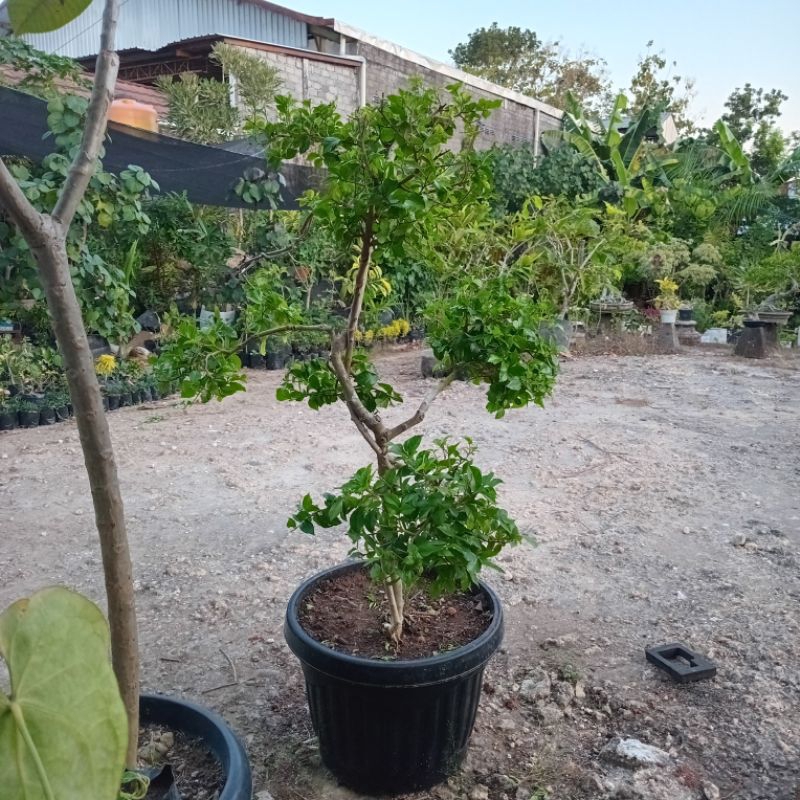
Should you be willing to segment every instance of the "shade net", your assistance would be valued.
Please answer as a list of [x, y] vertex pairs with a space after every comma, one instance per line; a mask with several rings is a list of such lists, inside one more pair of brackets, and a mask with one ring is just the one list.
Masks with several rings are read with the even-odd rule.
[[[116, 174], [132, 165], [137, 165], [147, 171], [158, 183], [162, 192], [184, 192], [192, 203], [233, 208], [259, 208], [240, 199], [234, 190], [237, 183], [246, 173], [248, 177], [264, 169], [264, 160], [251, 152], [256, 149], [251, 142], [228, 143], [224, 146], [203, 145], [110, 122], [105, 145], [104, 169]], [[26, 157], [37, 162], [54, 150], [52, 140], [48, 135], [46, 101], [6, 87], [0, 87], [0, 155]], [[318, 183], [313, 169], [302, 165], [285, 164], [281, 171], [286, 183], [282, 190], [280, 208], [293, 209], [298, 207], [298, 198], [307, 188]]]

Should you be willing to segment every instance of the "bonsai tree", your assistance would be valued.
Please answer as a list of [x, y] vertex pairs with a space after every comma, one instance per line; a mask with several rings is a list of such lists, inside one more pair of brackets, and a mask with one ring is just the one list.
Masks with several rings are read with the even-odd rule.
[[[64, 157], [58, 161], [59, 168], [47, 208], [37, 208], [25, 192], [24, 178], [16, 176], [0, 158], [0, 207], [27, 244], [33, 254], [64, 365], [92, 495], [103, 560], [111, 638], [112, 663], [128, 717], [126, 764], [132, 767], [136, 764], [139, 688], [137, 632], [131, 563], [124, 514], [113, 448], [79, 302], [73, 283], [68, 247], [75, 215], [86, 212], [81, 203], [98, 167], [98, 157], [105, 134], [107, 114], [115, 86], [118, 62], [114, 49], [120, 0], [106, 0], [102, 21], [101, 39], [90, 100], [85, 110], [85, 123], [71, 159]], [[82, 0], [57, 3], [40, 0], [9, 0], [8, 11], [14, 33], [40, 32], [58, 28], [82, 12], [88, 3]]]
[[292, 365], [277, 392], [278, 400], [306, 401], [312, 409], [342, 401], [353, 423], [374, 454], [376, 465], [361, 468], [338, 492], [317, 503], [308, 495], [288, 524], [308, 533], [345, 522], [355, 550], [365, 558], [373, 579], [385, 587], [390, 613], [388, 636], [397, 644], [403, 636], [406, 589], [426, 575], [434, 591], [466, 589], [503, 546], [520, 540], [518, 528], [497, 503], [497, 478], [473, 465], [474, 445], [440, 440], [433, 449], [424, 449], [420, 435], [398, 441], [423, 421], [433, 401], [459, 375], [488, 385], [486, 409], [498, 416], [532, 402], [540, 404], [551, 390], [558, 366], [553, 350], [538, 334], [540, 311], [527, 295], [515, 294], [506, 276], [461, 274], [450, 292], [429, 308], [425, 320], [429, 341], [445, 372], [410, 414], [390, 424], [383, 411], [403, 402], [396, 389], [381, 380], [366, 354], [358, 348], [365, 309], [372, 311], [386, 300], [387, 282], [380, 267], [387, 262], [409, 263], [408, 254], [445, 247], [448, 224], [462, 208], [485, 201], [491, 187], [487, 169], [472, 148], [479, 121], [490, 113], [493, 103], [474, 99], [457, 84], [442, 93], [415, 85], [342, 119], [332, 105], [296, 104], [286, 96], [277, 98], [278, 119], [250, 125], [267, 143], [269, 167], [276, 170], [284, 160], [302, 156], [328, 172], [320, 191], [307, 194], [304, 206], [309, 225], [321, 228], [340, 253], [353, 255], [347, 278], [350, 305], [339, 321], [315, 323], [304, 317], [303, 303], [294, 304], [270, 282], [254, 274], [246, 289], [245, 330], [240, 338], [219, 319], [202, 332], [191, 319], [178, 324], [175, 337], [164, 346], [155, 370], [166, 384], [179, 378], [184, 397], [222, 398], [245, 387], [237, 354], [247, 342], [266, 344], [275, 335], [322, 330], [328, 338], [327, 355]]

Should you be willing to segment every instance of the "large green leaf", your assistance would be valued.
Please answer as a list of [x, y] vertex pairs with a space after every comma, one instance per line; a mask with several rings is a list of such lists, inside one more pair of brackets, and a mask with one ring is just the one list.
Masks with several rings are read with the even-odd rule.
[[4, 800], [112, 800], [118, 796], [125, 757], [127, 737], [126, 715], [109, 659], [110, 638], [107, 624], [100, 610], [83, 596], [66, 589], [54, 586], [14, 603], [0, 615], [0, 654], [7, 664], [11, 685], [10, 696], [0, 690], [0, 793]]
[[92, 0], [9, 0], [7, 5], [12, 31], [17, 35], [48, 32], [60, 28], [80, 15], [90, 4]]

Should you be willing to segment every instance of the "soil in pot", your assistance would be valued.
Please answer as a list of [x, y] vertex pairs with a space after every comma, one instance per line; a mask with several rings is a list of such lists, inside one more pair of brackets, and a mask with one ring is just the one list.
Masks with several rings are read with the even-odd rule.
[[[202, 740], [188, 736], [181, 732], [176, 733], [163, 727], [148, 725], [140, 730], [139, 741], [139, 757], [141, 765], [156, 768], [167, 765], [171, 767], [175, 782], [175, 787], [181, 800], [213, 800], [218, 797], [224, 786], [224, 772], [221, 764]], [[145, 796], [145, 800], [157, 797], [162, 800], [163, 790], [150, 792]]]
[[306, 632], [319, 642], [337, 651], [366, 658], [384, 659], [393, 656], [401, 660], [423, 658], [456, 649], [476, 639], [488, 626], [491, 620], [482, 596], [463, 593], [433, 598], [423, 583], [415, 587], [406, 598], [406, 627], [402, 643], [397, 648], [389, 647], [382, 625], [389, 619], [389, 606], [385, 592], [373, 583], [364, 570], [351, 570], [319, 582], [304, 600], [299, 612], [299, 621]]

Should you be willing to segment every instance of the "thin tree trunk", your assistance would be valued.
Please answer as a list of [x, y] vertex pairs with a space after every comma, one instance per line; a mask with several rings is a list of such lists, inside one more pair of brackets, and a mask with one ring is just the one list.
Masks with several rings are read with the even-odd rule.
[[66, 250], [56, 231], [56, 222], [45, 221], [42, 245], [33, 247], [54, 330], [62, 355], [90, 485], [103, 562], [111, 639], [112, 662], [128, 717], [128, 767], [136, 766], [138, 739], [138, 701], [139, 697], [138, 642], [132, 566], [127, 538], [123, 505], [110, 433], [94, 368], [94, 362], [84, 327], [79, 305], [71, 279]]
[[118, 65], [114, 44], [120, 0], [106, 0], [103, 16], [100, 47], [82, 140], [51, 215], [39, 213], [27, 200], [0, 158], [0, 202], [29, 245], [36, 260], [55, 334], [63, 360], [91, 490], [104, 568], [113, 665], [128, 718], [128, 742], [126, 765], [135, 767], [137, 758], [139, 679], [138, 642], [131, 563], [120, 489], [109, 429], [79, 304], [72, 282], [66, 248], [67, 232], [92, 176], [105, 132], [108, 108], [112, 99]]

